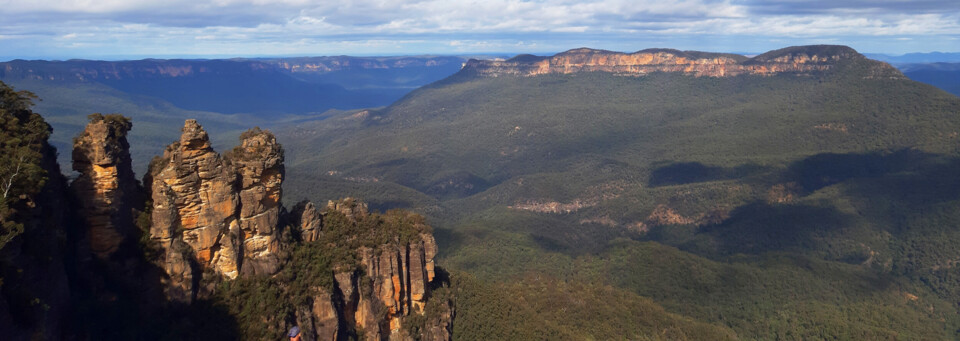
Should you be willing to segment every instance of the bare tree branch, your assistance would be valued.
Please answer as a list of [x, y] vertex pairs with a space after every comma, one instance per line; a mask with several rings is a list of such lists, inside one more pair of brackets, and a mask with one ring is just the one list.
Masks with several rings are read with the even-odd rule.
[[3, 195], [3, 199], [8, 198], [9, 192], [13, 185], [14, 180], [19, 173], [25, 157], [24, 155], [20, 155], [14, 171], [9, 177], [3, 185], [4, 186]]

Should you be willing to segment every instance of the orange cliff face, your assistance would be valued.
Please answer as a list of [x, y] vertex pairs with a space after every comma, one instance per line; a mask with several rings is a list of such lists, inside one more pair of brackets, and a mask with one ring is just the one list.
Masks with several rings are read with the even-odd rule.
[[[279, 267], [278, 253], [280, 248], [278, 230], [281, 194], [280, 185], [283, 178], [283, 151], [270, 132], [253, 129], [241, 135], [242, 145], [223, 157], [212, 149], [208, 135], [195, 120], [187, 120], [180, 141], [167, 147], [163, 157], [152, 163], [145, 184], [150, 186], [153, 205], [150, 237], [163, 252], [161, 266], [170, 278], [166, 287], [168, 298], [190, 302], [196, 296], [196, 288], [192, 287], [193, 279], [205, 269], [210, 269], [223, 277], [233, 279], [239, 276], [268, 275], [275, 273]], [[193, 258], [200, 268], [191, 267]]]
[[133, 210], [143, 209], [135, 204], [141, 195], [132, 169], [128, 143], [125, 136], [132, 126], [127, 118], [117, 115], [106, 115], [94, 114], [85, 129], [74, 139], [73, 168], [80, 174], [70, 186], [77, 199], [78, 214], [83, 220], [86, 230], [85, 240], [91, 252], [101, 260], [107, 260], [124, 245], [133, 242], [136, 232], [133, 223]]
[[[522, 76], [527, 77], [548, 74], [569, 74], [581, 72], [605, 72], [619, 75], [638, 76], [656, 72], [680, 73], [697, 77], [724, 77], [742, 75], [772, 75], [784, 73], [807, 74], [831, 70], [844, 60], [868, 60], [863, 56], [847, 46], [821, 46], [792, 47], [773, 51], [751, 58], [740, 55], [664, 49], [650, 49], [632, 53], [624, 53], [583, 48], [570, 50], [550, 57], [540, 57], [524, 55], [507, 60], [469, 60], [463, 68], [481, 77], [496, 77], [504, 75]], [[899, 71], [884, 63], [871, 61], [873, 69], [882, 69], [880, 73], [890, 78], [903, 78]]]

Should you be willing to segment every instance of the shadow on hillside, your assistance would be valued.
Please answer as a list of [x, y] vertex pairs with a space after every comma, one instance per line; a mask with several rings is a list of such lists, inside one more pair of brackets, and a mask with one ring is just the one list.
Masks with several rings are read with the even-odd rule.
[[806, 192], [812, 192], [824, 187], [855, 178], [862, 178], [879, 177], [888, 174], [914, 170], [922, 170], [938, 159], [936, 155], [909, 149], [904, 149], [890, 153], [877, 152], [864, 154], [841, 154], [827, 153], [815, 155], [791, 164], [785, 176], [799, 184]]
[[[804, 196], [831, 185], [842, 184], [840, 195], [843, 201], [853, 206], [856, 213], [841, 212], [830, 200], [815, 202], [806, 201], [790, 204], [772, 204], [759, 201], [736, 208], [720, 223], [702, 227], [698, 233], [708, 235], [713, 241], [712, 252], [727, 255], [739, 253], [752, 254], [781, 251], [807, 253], [812, 252], [828, 254], [850, 263], [858, 263], [870, 256], [860, 251], [851, 249], [844, 242], [856, 242], [864, 228], [895, 233], [922, 228], [937, 230], [951, 224], [931, 214], [945, 214], [930, 208], [939, 203], [960, 200], [960, 159], [912, 150], [901, 150], [891, 153], [841, 154], [818, 154], [796, 162], [780, 175], [778, 181], [798, 183]], [[929, 223], [921, 224], [914, 222], [921, 216]]]
[[739, 207], [730, 213], [730, 217], [719, 224], [704, 227], [701, 232], [711, 235], [718, 243], [718, 253], [729, 255], [738, 253], [755, 254], [784, 251], [799, 252], [820, 249], [825, 238], [832, 233], [842, 229], [853, 222], [853, 218], [832, 207], [822, 207], [806, 205], [772, 205], [759, 202]]
[[622, 229], [596, 224], [583, 225], [575, 222], [570, 224], [558, 224], [550, 226], [541, 226], [531, 229], [528, 235], [543, 251], [562, 253], [574, 257], [585, 254], [596, 253], [605, 249], [610, 241], [625, 236]]
[[697, 162], [682, 162], [669, 164], [657, 168], [652, 172], [649, 182], [649, 186], [654, 187], [676, 185], [723, 180], [737, 179], [759, 174], [768, 170], [771, 168], [753, 164], [746, 164], [731, 168], [715, 166], [710, 166]]

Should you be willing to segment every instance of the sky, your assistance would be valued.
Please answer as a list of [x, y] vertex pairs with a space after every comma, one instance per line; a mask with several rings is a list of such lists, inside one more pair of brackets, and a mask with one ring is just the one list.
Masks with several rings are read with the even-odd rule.
[[865, 53], [901, 54], [913, 52], [960, 52], [960, 0], [784, 0], [778, 1], [716, 0], [488, 0], [468, 1], [446, 0], [109, 0], [0, 0], [0, 59], [97, 59], [258, 57], [262, 56], [387, 55], [518, 53], [547, 54], [584, 46], [626, 52], [658, 47], [719, 52], [757, 53], [793, 45], [822, 44], [845, 44]]

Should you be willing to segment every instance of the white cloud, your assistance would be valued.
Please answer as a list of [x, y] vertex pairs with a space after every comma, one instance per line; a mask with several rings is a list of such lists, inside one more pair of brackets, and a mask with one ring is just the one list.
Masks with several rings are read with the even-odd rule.
[[[839, 3], [833, 9], [790, 13], [789, 8], [804, 6], [799, 2], [782, 2], [777, 8], [746, 3], [742, 0], [684, 0], [673, 2], [658, 0], [535, 0], [531, 1], [509, 0], [458, 1], [442, 0], [360, 0], [354, 1], [262, 0], [87, 0], [0, 0], [0, 31], [5, 42], [21, 39], [25, 48], [54, 50], [69, 43], [121, 50], [178, 52], [233, 51], [292, 51], [287, 45], [331, 52], [332, 48], [393, 50], [429, 46], [465, 51], [470, 48], [489, 51], [517, 48], [563, 49], [562, 43], [595, 43], [621, 46], [645, 37], [648, 42], [673, 41], [673, 37], [685, 36], [697, 43], [697, 35], [757, 38], [766, 41], [779, 38], [823, 41], [843, 37], [865, 37], [895, 41], [906, 36], [938, 36], [945, 46], [939, 50], [960, 50], [956, 37], [960, 36], [960, 11], [901, 11], [872, 8], [867, 12]], [[37, 47], [26, 45], [31, 40]]]

